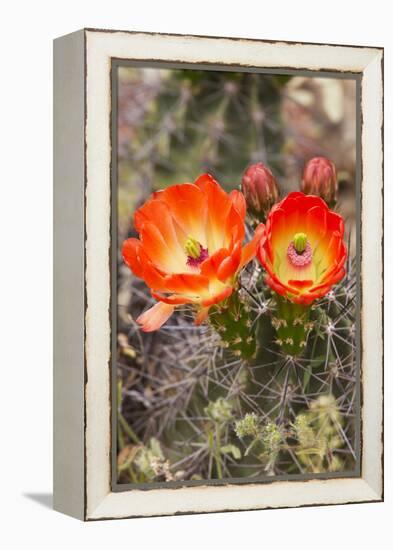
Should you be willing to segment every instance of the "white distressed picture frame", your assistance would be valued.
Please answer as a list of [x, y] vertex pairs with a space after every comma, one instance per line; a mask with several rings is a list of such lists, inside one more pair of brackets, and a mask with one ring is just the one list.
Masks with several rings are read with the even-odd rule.
[[[55, 40], [54, 51], [54, 147], [55, 223], [54, 246], [55, 268], [54, 397], [54, 509], [84, 520], [148, 516], [381, 501], [383, 497], [383, 202], [383, 50], [378, 48], [139, 33], [85, 29]], [[118, 492], [111, 489], [111, 316], [110, 312], [111, 280], [111, 64], [113, 59], [141, 60], [226, 65], [269, 69], [348, 72], [361, 74], [361, 288], [362, 295], [361, 324], [361, 471], [359, 477], [234, 484], [173, 488], [132, 489]]]

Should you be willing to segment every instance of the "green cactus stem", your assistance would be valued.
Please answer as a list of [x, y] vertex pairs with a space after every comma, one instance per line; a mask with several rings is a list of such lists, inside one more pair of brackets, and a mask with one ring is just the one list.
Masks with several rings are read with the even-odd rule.
[[276, 312], [272, 319], [272, 324], [276, 331], [276, 342], [285, 353], [292, 356], [300, 356], [304, 351], [306, 346], [308, 334], [313, 327], [313, 323], [310, 319], [311, 307], [307, 306], [296, 304], [277, 294], [275, 295], [276, 307]]
[[223, 343], [224, 347], [228, 348], [236, 355], [245, 359], [249, 359], [255, 355], [256, 347], [256, 340], [253, 325], [253, 314], [246, 300], [242, 300], [241, 293], [234, 291], [231, 296], [221, 303], [211, 308], [209, 316], [209, 321], [211, 325], [219, 334]]

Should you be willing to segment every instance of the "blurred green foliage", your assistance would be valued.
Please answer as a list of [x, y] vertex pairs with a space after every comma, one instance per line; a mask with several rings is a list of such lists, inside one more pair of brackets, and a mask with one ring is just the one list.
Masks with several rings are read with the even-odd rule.
[[128, 69], [120, 69], [119, 110], [119, 180], [121, 184], [119, 191], [119, 208], [120, 224], [130, 218], [130, 205], [143, 201], [151, 191], [163, 188], [171, 184], [192, 181], [203, 172], [209, 172], [228, 190], [239, 187], [244, 169], [252, 162], [263, 161], [279, 174], [283, 171], [277, 154], [283, 146], [283, 138], [280, 106], [282, 89], [291, 77], [286, 76], [239, 72], [159, 69]]

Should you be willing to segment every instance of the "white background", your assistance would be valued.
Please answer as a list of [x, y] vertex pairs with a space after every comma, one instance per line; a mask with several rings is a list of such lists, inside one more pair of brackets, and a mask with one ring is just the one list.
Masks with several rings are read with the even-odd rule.
[[[5, 2], [1, 9], [0, 162], [1, 307], [0, 446], [0, 547], [7, 549], [27, 547], [59, 550], [73, 548], [105, 549], [141, 548], [145, 550], [186, 549], [285, 548], [305, 550], [391, 548], [393, 543], [392, 524], [392, 314], [392, 223], [392, 29], [387, 0], [362, 3], [355, 0], [319, 2], [284, 0], [273, 2], [243, 0], [236, 2], [169, 0], [153, 2], [80, 0], [30, 1]], [[51, 39], [83, 27], [121, 29], [384, 46], [385, 50], [385, 119], [386, 283], [386, 374], [385, 378], [386, 398], [386, 499], [384, 504], [360, 505], [133, 520], [82, 523], [54, 512], [50, 508], [52, 484], [52, 327], [52, 44]]]

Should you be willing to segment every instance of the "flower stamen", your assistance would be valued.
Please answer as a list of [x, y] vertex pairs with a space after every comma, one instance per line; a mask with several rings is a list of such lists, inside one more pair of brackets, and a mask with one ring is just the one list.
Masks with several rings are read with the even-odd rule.
[[187, 254], [187, 265], [194, 267], [198, 267], [204, 260], [208, 258], [209, 254], [208, 253], [208, 249], [203, 247], [196, 239], [189, 235], [184, 246], [185, 253]]
[[312, 249], [310, 244], [305, 233], [295, 233], [293, 240], [289, 245], [287, 251], [287, 256], [291, 264], [296, 267], [306, 267], [311, 263], [313, 255]]
[[304, 233], [300, 232], [295, 234], [293, 240], [293, 244], [295, 249], [298, 254], [302, 254], [305, 251], [307, 243], [307, 235]]

